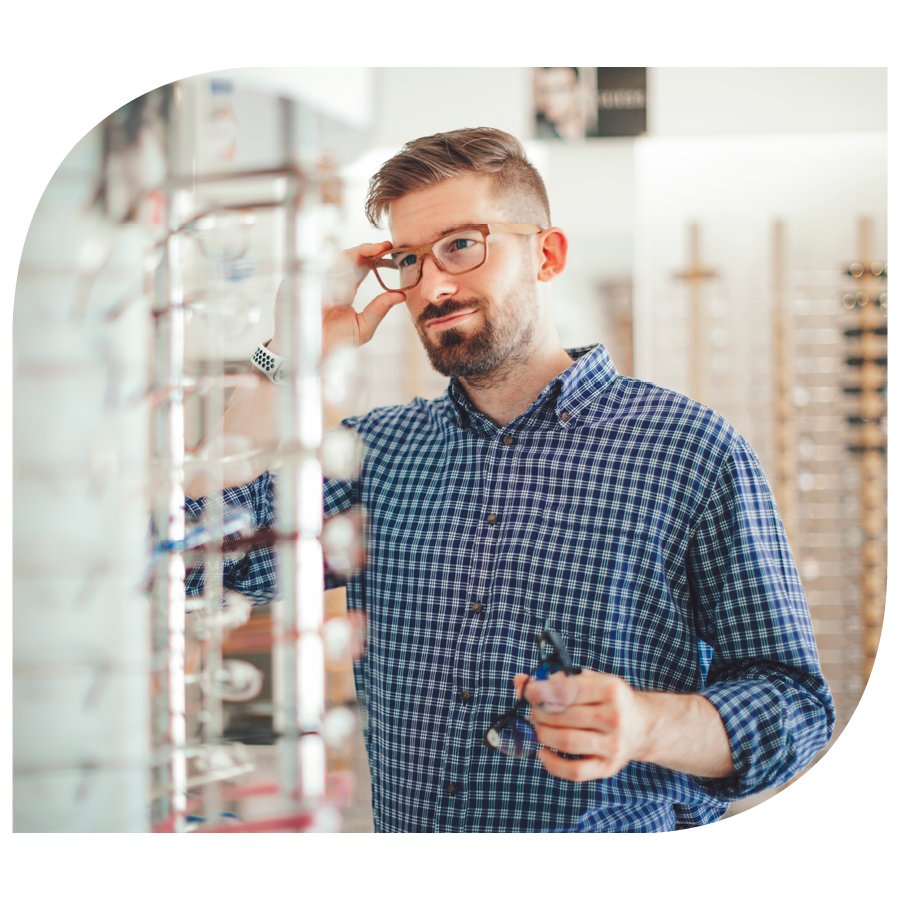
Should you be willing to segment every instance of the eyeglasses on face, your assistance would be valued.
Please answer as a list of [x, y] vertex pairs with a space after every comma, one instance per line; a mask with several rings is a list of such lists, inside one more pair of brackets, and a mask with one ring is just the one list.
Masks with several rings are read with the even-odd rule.
[[[512, 707], [494, 720], [485, 734], [483, 744], [491, 750], [513, 758], [530, 758], [536, 756], [540, 746], [532, 725], [520, 713], [523, 707], [532, 704], [552, 712], [561, 712], [574, 702], [578, 691], [578, 681], [570, 680], [568, 676], [581, 674], [581, 667], [573, 665], [570, 656], [559, 635], [550, 629], [548, 622], [542, 632], [535, 637], [539, 652], [539, 664], [522, 687], [522, 696]], [[540, 699], [526, 700], [525, 689], [530, 681], [541, 683]]]
[[419, 247], [395, 247], [372, 260], [371, 265], [381, 286], [387, 291], [405, 291], [414, 288], [421, 280], [423, 260], [429, 254], [439, 269], [449, 274], [456, 275], [467, 273], [484, 265], [488, 257], [488, 236], [497, 233], [506, 233], [526, 235], [539, 234], [544, 230], [535, 225], [502, 223], [475, 225], [443, 236], [433, 243]]

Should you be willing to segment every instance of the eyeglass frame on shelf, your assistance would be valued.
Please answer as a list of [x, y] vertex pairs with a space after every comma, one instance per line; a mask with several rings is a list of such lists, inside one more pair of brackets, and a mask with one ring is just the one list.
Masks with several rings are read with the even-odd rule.
[[521, 708], [530, 703], [525, 697], [525, 688], [530, 681], [534, 678], [543, 667], [556, 666], [555, 671], [548, 671], [549, 675], [562, 670], [566, 676], [582, 674], [582, 667], [573, 664], [567, 649], [558, 634], [550, 628], [548, 620], [545, 624], [544, 630], [534, 638], [539, 647], [544, 643], [550, 644], [550, 654], [540, 656], [538, 666], [531, 672], [522, 687], [522, 694], [515, 704], [492, 721], [483, 738], [484, 746], [495, 752], [499, 752], [499, 740], [493, 744], [489, 738], [492, 732], [498, 736], [509, 723], [519, 718], [518, 714]]
[[[405, 246], [395, 247], [373, 258], [369, 264], [381, 286], [388, 292], [401, 293], [413, 289], [421, 281], [424, 258], [429, 255], [440, 270], [448, 274], [455, 275], [467, 274], [483, 266], [488, 261], [488, 236], [497, 233], [507, 233], [525, 235], [541, 234], [545, 229], [535, 225], [512, 223], [494, 223], [490, 224], [471, 225], [440, 236], [429, 244], [418, 247]], [[473, 267], [457, 272], [451, 272], [443, 266], [432, 250], [435, 245], [455, 236], [456, 235], [478, 230], [484, 237], [484, 259]], [[400, 288], [391, 288], [384, 283], [378, 272], [378, 263], [388, 257], [405, 252], [415, 253], [417, 257], [417, 274], [414, 283]], [[394, 268], [384, 264], [381, 268]]]

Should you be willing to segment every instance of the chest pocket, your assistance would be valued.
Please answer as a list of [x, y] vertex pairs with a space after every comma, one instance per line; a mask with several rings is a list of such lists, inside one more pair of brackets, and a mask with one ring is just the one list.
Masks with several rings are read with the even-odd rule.
[[587, 508], [548, 507], [534, 538], [527, 581], [523, 585], [525, 606], [530, 614], [541, 621], [550, 620], [551, 626], [565, 636], [575, 662], [587, 668], [619, 675], [636, 688], [679, 689], [696, 678], [696, 642], [690, 620], [670, 593], [660, 539], [641, 521], [612, 525]]

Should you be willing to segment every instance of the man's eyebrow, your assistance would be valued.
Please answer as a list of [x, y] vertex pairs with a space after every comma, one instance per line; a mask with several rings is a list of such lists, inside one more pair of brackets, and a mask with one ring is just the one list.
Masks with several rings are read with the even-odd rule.
[[437, 233], [433, 239], [422, 244], [417, 245], [406, 242], [402, 243], [398, 242], [395, 246], [400, 247], [412, 248], [418, 246], [427, 246], [436, 242], [443, 237], [456, 232], [477, 228], [485, 223], [478, 222], [474, 223], [464, 223], [451, 226]]

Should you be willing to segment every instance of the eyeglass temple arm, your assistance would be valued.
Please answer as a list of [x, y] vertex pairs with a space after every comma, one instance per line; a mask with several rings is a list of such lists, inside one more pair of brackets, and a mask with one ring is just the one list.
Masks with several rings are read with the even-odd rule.
[[539, 646], [543, 643], [549, 644], [553, 651], [542, 661], [554, 663], [564, 670], [567, 675], [576, 675], [581, 673], [582, 667], [574, 665], [566, 647], [559, 636], [551, 629], [545, 626], [545, 630], [534, 638]]
[[541, 233], [544, 229], [535, 225], [498, 223], [496, 224], [490, 224], [487, 226], [491, 233], [508, 233], [528, 235]]
[[529, 703], [525, 698], [523, 693], [523, 697], [516, 701], [514, 705], [499, 716], [490, 724], [488, 731], [495, 730], [501, 730], [507, 725], [509, 721], [517, 717], [518, 712], [521, 708]]

